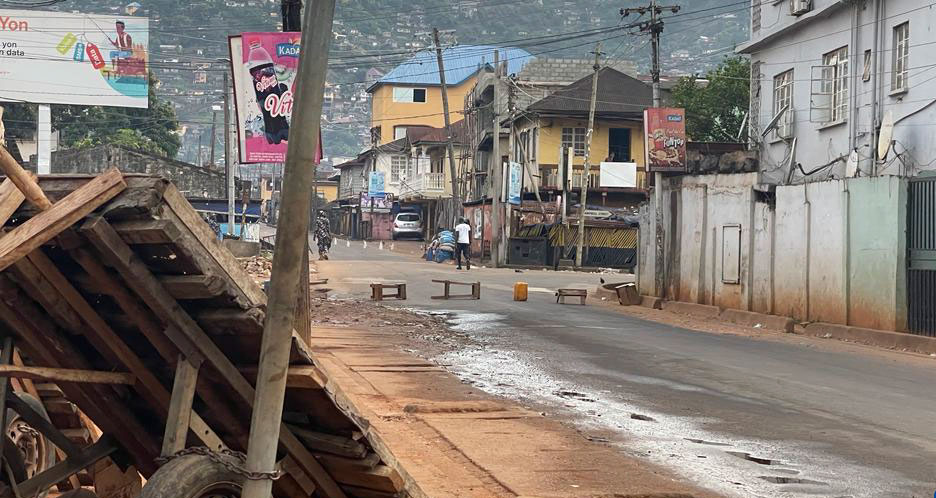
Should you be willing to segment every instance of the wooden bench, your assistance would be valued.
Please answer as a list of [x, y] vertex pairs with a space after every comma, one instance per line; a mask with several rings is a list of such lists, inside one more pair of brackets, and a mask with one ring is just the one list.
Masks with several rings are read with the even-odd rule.
[[[407, 300], [406, 287], [406, 283], [371, 283], [370, 286], [372, 290], [371, 300], [376, 301], [381, 301], [387, 298], [402, 300]], [[395, 289], [396, 293], [394, 294], [384, 294], [384, 290]]]
[[582, 305], [586, 304], [587, 293], [587, 289], [558, 289], [556, 293], [557, 299], [557, 303], [565, 304], [565, 297], [579, 297]]
[[[448, 280], [431, 280], [435, 283], [442, 283], [444, 286], [444, 294], [440, 296], [432, 296], [432, 299], [442, 299], [446, 300], [451, 299], [468, 299], [479, 300], [481, 289], [480, 282], [460, 282]], [[451, 294], [450, 289], [452, 285], [471, 286], [471, 294], [463, 294], [455, 295]]]

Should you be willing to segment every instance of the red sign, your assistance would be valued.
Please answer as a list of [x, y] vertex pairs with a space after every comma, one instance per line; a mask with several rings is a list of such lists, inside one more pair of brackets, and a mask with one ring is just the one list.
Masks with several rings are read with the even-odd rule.
[[653, 172], [686, 172], [686, 140], [685, 113], [684, 109], [674, 108], [649, 108], [644, 111], [645, 147], [645, 155], [647, 170]]
[[105, 65], [104, 59], [99, 49], [96, 45], [92, 43], [88, 43], [86, 47], [86, 51], [90, 61], [94, 69], [102, 69]]

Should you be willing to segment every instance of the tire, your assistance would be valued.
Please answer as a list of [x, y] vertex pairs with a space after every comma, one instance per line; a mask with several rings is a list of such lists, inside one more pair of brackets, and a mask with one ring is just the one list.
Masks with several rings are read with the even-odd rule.
[[[31, 429], [31, 427], [23, 421], [15, 411], [7, 409], [7, 426], [4, 433], [8, 440], [14, 443], [10, 446], [19, 453], [26, 479], [30, 478], [54, 465], [56, 457], [53, 444], [46, 437], [40, 434], [37, 438], [28, 431], [24, 431], [18, 428], [26, 428]], [[22, 392], [18, 392], [14, 394], [27, 404], [45, 419], [50, 421], [48, 414], [42, 403], [32, 395]], [[37, 494], [35, 498], [43, 498], [48, 494], [49, 489]]]
[[76, 490], [72, 490], [58, 496], [58, 498], [98, 498], [98, 495], [90, 491], [83, 489]]
[[[240, 498], [244, 477], [228, 469], [224, 465], [212, 461], [208, 456], [191, 454], [179, 457], [170, 461], [158, 469], [143, 487], [139, 498]], [[228, 459], [240, 465], [241, 463], [223, 454], [221, 458]]]

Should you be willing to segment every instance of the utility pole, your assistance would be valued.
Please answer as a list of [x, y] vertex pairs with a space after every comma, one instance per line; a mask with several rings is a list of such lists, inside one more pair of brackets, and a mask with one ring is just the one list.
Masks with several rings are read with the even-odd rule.
[[[310, 194], [315, 173], [314, 165], [317, 157], [324, 87], [335, 6], [335, 0], [310, 0], [305, 10], [301, 44], [302, 49], [296, 79], [293, 117], [286, 161], [281, 217], [278, 225], [266, 317], [263, 332], [247, 452], [246, 469], [251, 472], [271, 472], [275, 471], [293, 328], [299, 296], [301, 271], [308, 241]], [[272, 479], [246, 480], [242, 494], [242, 498], [269, 498], [272, 494]], [[346, 498], [345, 493], [331, 480], [316, 481], [316, 494], [330, 498]], [[299, 462], [300, 466], [316, 466], [315, 462]]]
[[227, 233], [230, 237], [234, 235], [233, 227], [235, 214], [234, 215], [235, 191], [234, 173], [230, 155], [231, 148], [230, 145], [230, 116], [229, 93], [229, 80], [228, 71], [223, 72], [223, 81], [224, 91], [223, 95], [224, 115], [224, 157], [227, 187], [228, 214]]
[[[459, 216], [462, 212], [459, 199], [458, 178], [454, 154], [453, 133], [451, 126], [451, 122], [443, 56], [443, 48], [440, 41], [440, 32], [437, 28], [433, 28], [432, 34], [433, 40], [433, 45], [436, 53], [438, 66], [441, 90], [446, 134], [447, 140], [447, 152], [449, 159], [449, 166], [451, 178], [452, 199], [453, 207], [453, 216]], [[445, 33], [451, 33], [450, 30]]]
[[501, 72], [499, 58], [499, 51], [495, 51], [494, 56], [495, 79], [493, 90], [493, 119], [492, 168], [491, 175], [492, 181], [492, 204], [491, 223], [492, 229], [491, 252], [492, 267], [497, 268], [499, 264], [500, 239], [501, 231], [500, 225], [501, 193], [503, 183], [501, 179], [502, 163], [500, 151], [500, 112], [499, 103], [500, 91], [499, 91]]
[[588, 127], [586, 136], [583, 178], [581, 189], [580, 204], [578, 226], [578, 235], [575, 267], [582, 267], [583, 263], [585, 220], [586, 205], [590, 176], [590, 158], [591, 146], [594, 129], [594, 124], [596, 109], [599, 74], [601, 67], [599, 63], [601, 43], [599, 40], [596, 45], [594, 53], [595, 57], [589, 115]]
[[215, 166], [215, 156], [216, 134], [216, 130], [217, 112], [213, 110], [212, 115], [212, 124], [211, 131], [209, 168], [214, 170]]
[[[663, 6], [658, 5], [656, 0], [651, 0], [648, 7], [629, 8], [621, 9], [621, 16], [626, 17], [633, 12], [640, 15], [650, 14], [650, 20], [640, 24], [641, 31], [650, 33], [651, 37], [652, 61], [652, 101], [654, 109], [662, 106], [660, 84], [660, 68], [659, 55], [660, 37], [664, 28], [664, 24], [660, 17], [664, 11], [668, 10], [675, 14], [681, 9], [679, 5]], [[663, 176], [661, 172], [655, 172], [654, 179], [655, 248], [654, 267], [654, 289], [658, 297], [665, 298], [665, 235], [663, 215], [664, 198], [662, 189], [663, 181]]]

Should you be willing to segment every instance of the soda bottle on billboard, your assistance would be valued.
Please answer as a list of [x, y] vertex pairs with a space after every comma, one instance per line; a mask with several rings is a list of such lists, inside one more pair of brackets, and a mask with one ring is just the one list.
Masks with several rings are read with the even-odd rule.
[[280, 112], [280, 106], [276, 105], [289, 90], [288, 86], [278, 81], [276, 75], [273, 61], [267, 50], [263, 48], [259, 39], [255, 39], [249, 42], [249, 51], [246, 63], [254, 89], [258, 106], [263, 117], [265, 139], [271, 144], [278, 144], [288, 139], [289, 124], [286, 116]]

